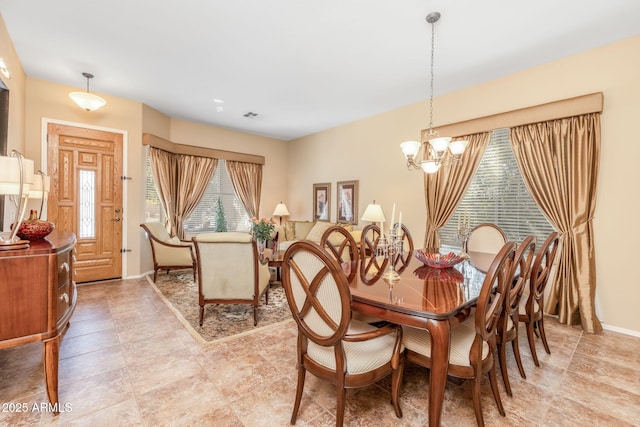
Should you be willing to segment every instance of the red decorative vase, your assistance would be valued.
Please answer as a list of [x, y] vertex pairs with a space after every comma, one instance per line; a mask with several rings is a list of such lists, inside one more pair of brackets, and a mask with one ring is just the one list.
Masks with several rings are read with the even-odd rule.
[[22, 239], [31, 240], [29, 241], [42, 239], [51, 233], [55, 226], [51, 222], [38, 219], [37, 211], [31, 209], [29, 219], [22, 221], [22, 222], [16, 234]]

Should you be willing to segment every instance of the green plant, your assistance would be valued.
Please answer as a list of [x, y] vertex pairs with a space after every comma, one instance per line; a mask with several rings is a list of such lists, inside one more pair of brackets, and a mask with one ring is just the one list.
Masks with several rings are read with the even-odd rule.
[[273, 219], [268, 219], [264, 216], [259, 219], [255, 217], [252, 217], [252, 233], [255, 238], [259, 240], [263, 240], [266, 242], [272, 240], [272, 234], [275, 228]]
[[215, 232], [226, 232], [228, 231], [227, 227], [227, 223], [223, 205], [220, 197], [218, 197], [216, 205], [215, 222]]

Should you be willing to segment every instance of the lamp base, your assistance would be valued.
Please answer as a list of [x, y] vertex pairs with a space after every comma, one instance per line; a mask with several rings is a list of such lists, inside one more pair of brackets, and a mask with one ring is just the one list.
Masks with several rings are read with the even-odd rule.
[[29, 242], [28, 240], [16, 240], [12, 241], [6, 240], [2, 240], [4, 241], [0, 241], [0, 251], [3, 250], [13, 250], [26, 249], [30, 247]]

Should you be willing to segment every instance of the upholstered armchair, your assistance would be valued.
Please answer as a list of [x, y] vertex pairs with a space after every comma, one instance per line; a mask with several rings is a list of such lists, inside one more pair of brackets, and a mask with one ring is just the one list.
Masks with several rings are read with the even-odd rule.
[[169, 270], [185, 269], [193, 268], [194, 282], [196, 279], [196, 260], [193, 245], [190, 241], [183, 241], [176, 237], [171, 237], [161, 223], [157, 222], [149, 222], [151, 223], [140, 224], [140, 226], [146, 233], [151, 246], [154, 266], [154, 272], [153, 281], [156, 281], [158, 270], [166, 270], [168, 274]]
[[263, 262], [259, 259], [255, 242], [250, 234], [238, 232], [220, 232], [196, 235], [192, 238], [195, 246], [198, 271], [198, 280], [200, 315], [199, 324], [203, 325], [205, 304], [253, 304], [254, 327], [257, 324], [257, 313], [260, 297], [265, 293], [265, 301], [268, 305], [268, 292], [270, 273], [267, 262]]

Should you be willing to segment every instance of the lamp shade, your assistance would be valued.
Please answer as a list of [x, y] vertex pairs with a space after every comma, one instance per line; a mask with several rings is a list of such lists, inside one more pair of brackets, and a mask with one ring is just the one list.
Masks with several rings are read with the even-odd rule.
[[416, 141], [406, 141], [400, 144], [403, 154], [408, 158], [415, 158], [417, 155], [419, 151], [421, 145], [420, 142]]
[[449, 147], [450, 152], [454, 155], [458, 156], [462, 154], [464, 151], [469, 141], [465, 140], [457, 140], [450, 142]]
[[[0, 156], [0, 194], [7, 195], [18, 195], [20, 192], [20, 160], [18, 157], [8, 156]], [[34, 180], [34, 160], [22, 158], [23, 174], [23, 185], [22, 190], [23, 194], [29, 193]]]
[[380, 205], [374, 203], [372, 204], [368, 204], [361, 218], [362, 221], [378, 222], [382, 222], [386, 221], [383, 211]]
[[50, 176], [39, 173], [35, 173], [34, 176], [34, 182], [29, 192], [29, 199], [42, 199], [44, 195], [50, 193]]
[[437, 153], [443, 153], [447, 150], [449, 143], [452, 139], [449, 137], [437, 137], [439, 138], [434, 138], [429, 140], [429, 143]]
[[434, 173], [438, 171], [441, 165], [442, 164], [438, 163], [434, 160], [426, 160], [428, 161], [424, 161], [420, 164], [424, 172], [429, 174]]
[[279, 203], [278, 203], [273, 213], [273, 216], [286, 216], [290, 215], [286, 205], [281, 202]]
[[94, 111], [104, 106], [106, 102], [103, 98], [88, 92], [72, 92], [68, 95], [72, 100], [82, 108], [87, 111]]

